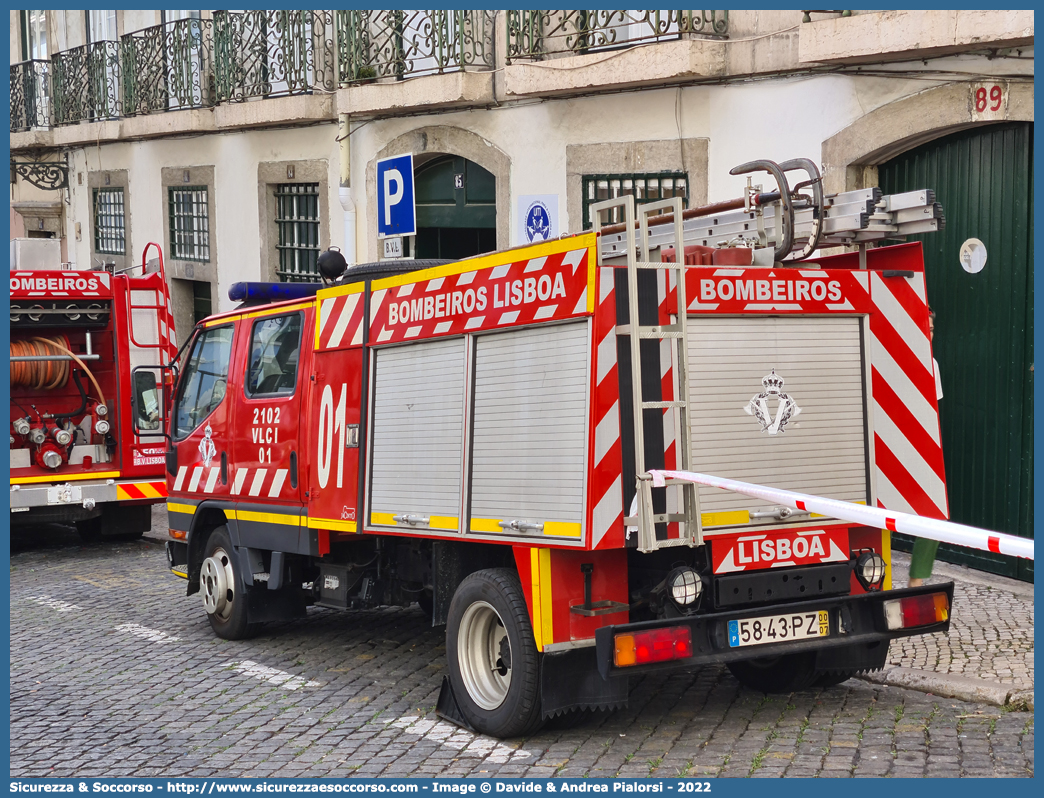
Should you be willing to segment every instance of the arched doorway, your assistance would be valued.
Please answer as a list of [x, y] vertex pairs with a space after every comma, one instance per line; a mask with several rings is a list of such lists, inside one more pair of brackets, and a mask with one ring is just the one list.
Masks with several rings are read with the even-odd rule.
[[460, 259], [496, 250], [496, 178], [491, 172], [461, 156], [444, 155], [434, 157], [415, 168], [416, 215], [417, 229], [415, 258], [431, 258]]
[[[1033, 123], [1021, 122], [978, 127], [943, 137], [910, 150], [879, 166], [879, 183], [886, 195], [924, 188], [933, 189], [946, 217], [945, 231], [918, 238], [923, 242], [929, 305], [938, 313], [934, 346], [944, 390], [940, 414], [951, 520], [1028, 537], [1033, 537], [1033, 175]], [[1032, 581], [1033, 562], [988, 553], [942, 545], [940, 558]], [[982, 270], [973, 274], [961, 265], [961, 246], [971, 237], [985, 243], [988, 258]]]

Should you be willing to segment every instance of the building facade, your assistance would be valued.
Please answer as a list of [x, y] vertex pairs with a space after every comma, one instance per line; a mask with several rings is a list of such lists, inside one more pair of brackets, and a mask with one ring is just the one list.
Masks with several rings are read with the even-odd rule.
[[[386, 156], [413, 154], [418, 236], [406, 245], [419, 257], [461, 257], [589, 227], [589, 203], [626, 192], [646, 200], [681, 195], [689, 207], [740, 196], [746, 180], [728, 175], [733, 166], [756, 159], [810, 158], [821, 165], [827, 192], [920, 178], [948, 186], [946, 241], [928, 239], [930, 300], [941, 314], [936, 342], [945, 388], [944, 447], [960, 450], [974, 420], [993, 413], [1028, 419], [1032, 384], [1031, 180], [1007, 178], [1031, 172], [1033, 105], [1033, 11], [260, 11], [11, 11], [12, 237], [56, 239], [62, 261], [83, 269], [106, 261], [120, 268], [139, 262], [148, 241], [162, 245], [182, 338], [202, 314], [231, 308], [226, 289], [238, 280], [310, 280], [318, 253], [333, 243], [353, 262], [378, 261], [376, 164]], [[1005, 461], [1006, 503], [979, 517], [950, 494], [957, 518], [1030, 534], [1032, 466], [1013, 462], [1004, 446], [1031, 454], [1029, 420], [1013, 425], [993, 456], [995, 474]], [[1005, 388], [965, 406], [967, 353], [980, 335], [1005, 342], [982, 361], [1006, 360]], [[978, 275], [960, 269], [960, 247], [972, 237], [1000, 256]], [[956, 321], [982, 299], [1022, 308], [978, 326]], [[977, 162], [972, 170], [951, 160], [965, 150]], [[986, 213], [974, 195], [984, 190], [992, 198]]]

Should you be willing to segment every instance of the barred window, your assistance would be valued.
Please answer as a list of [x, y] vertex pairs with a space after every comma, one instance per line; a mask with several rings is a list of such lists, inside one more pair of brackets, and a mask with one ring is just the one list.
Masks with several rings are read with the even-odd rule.
[[[583, 229], [590, 229], [593, 224], [590, 208], [591, 204], [604, 200], [634, 194], [636, 205], [676, 197], [683, 197], [683, 208], [688, 206], [688, 185], [687, 174], [682, 172], [601, 175], [588, 175], [583, 177]], [[612, 224], [624, 221], [620, 209], [615, 209], [603, 215], [602, 224]]]
[[210, 262], [208, 191], [206, 186], [169, 187], [170, 243], [171, 257], [177, 259]]
[[281, 281], [292, 282], [309, 282], [318, 281], [319, 231], [319, 183], [302, 183], [277, 185], [275, 194], [276, 204], [276, 223], [278, 230], [277, 248], [279, 259], [277, 273]]
[[97, 253], [122, 255], [126, 252], [124, 188], [97, 188], [93, 190], [94, 212], [94, 248]]

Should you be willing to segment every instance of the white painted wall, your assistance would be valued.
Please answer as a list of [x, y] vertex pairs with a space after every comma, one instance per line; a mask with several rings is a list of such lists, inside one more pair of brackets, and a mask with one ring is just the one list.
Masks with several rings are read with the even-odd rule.
[[[343, 240], [343, 219], [337, 194], [339, 171], [335, 124], [300, 129], [247, 132], [191, 138], [113, 144], [74, 150], [72, 157], [69, 221], [67, 230], [74, 231], [76, 222], [81, 222], [81, 241], [72, 241], [71, 259], [82, 269], [92, 266], [91, 192], [87, 185], [87, 171], [127, 170], [129, 175], [130, 219], [133, 251], [128, 253], [131, 263], [140, 263], [145, 247], [151, 240], [163, 245], [165, 227], [169, 224], [166, 193], [160, 177], [163, 167], [180, 168], [197, 165], [214, 165], [215, 173], [213, 204], [212, 258], [218, 264], [219, 280], [216, 310], [228, 310], [234, 306], [227, 298], [228, 287], [234, 282], [260, 279], [260, 227], [258, 189], [258, 163], [287, 160], [327, 160], [330, 219], [323, 220], [334, 243]], [[76, 172], [83, 172], [83, 182], [80, 186]]]

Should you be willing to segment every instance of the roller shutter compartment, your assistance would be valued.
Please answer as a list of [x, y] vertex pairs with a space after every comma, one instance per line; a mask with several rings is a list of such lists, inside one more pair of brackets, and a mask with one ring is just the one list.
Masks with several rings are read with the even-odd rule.
[[581, 539], [584, 510], [589, 371], [589, 328], [586, 322], [478, 336], [475, 341], [475, 377], [471, 467], [471, 528], [472, 532]]
[[[463, 442], [465, 365], [464, 339], [452, 339], [385, 349], [376, 351], [372, 436], [370, 519], [373, 524], [401, 528], [459, 530]], [[393, 516], [415, 515], [415, 523], [395, 522]]]
[[[868, 498], [863, 325], [862, 317], [756, 317], [728, 318], [690, 317], [688, 324], [689, 368], [693, 469], [698, 472], [845, 501], [866, 502]], [[766, 509], [771, 504], [740, 494], [701, 486], [700, 501], [702, 514]], [[783, 380], [782, 391], [801, 409], [771, 435], [781, 402], [770, 379], [768, 388], [763, 380], [774, 373]], [[762, 393], [769, 427], [766, 432], [756, 413], [748, 414], [745, 409]]]

